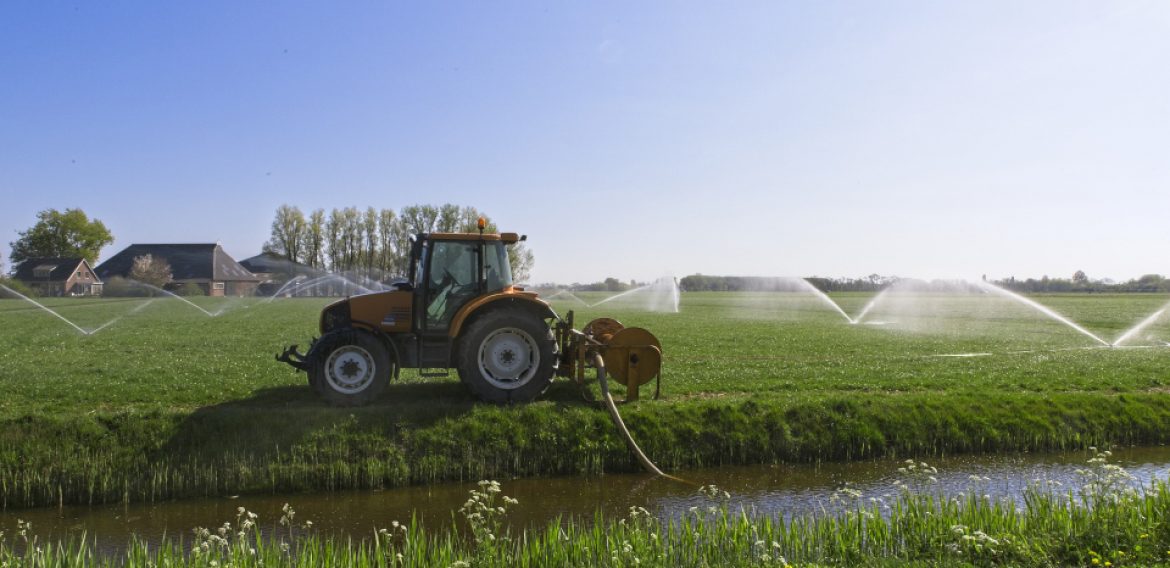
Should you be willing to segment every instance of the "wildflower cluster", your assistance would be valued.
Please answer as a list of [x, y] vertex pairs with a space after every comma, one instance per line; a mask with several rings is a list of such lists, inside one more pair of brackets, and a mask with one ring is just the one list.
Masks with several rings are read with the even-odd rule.
[[995, 557], [999, 555], [1012, 545], [1012, 538], [1008, 536], [993, 537], [981, 530], [972, 530], [963, 524], [956, 524], [951, 527], [951, 533], [955, 537], [955, 541], [949, 544], [947, 548], [954, 553], [975, 557]]
[[898, 467], [898, 473], [905, 477], [905, 480], [901, 479], [895, 480], [894, 485], [905, 491], [920, 489], [929, 485], [933, 485], [938, 483], [937, 475], [938, 471], [936, 467], [930, 465], [925, 462], [916, 462], [911, 459], [905, 460], [903, 467]]
[[256, 525], [258, 516], [242, 507], [238, 507], [235, 528], [230, 521], [213, 530], [202, 527], [193, 528], [195, 540], [190, 552], [192, 557], [207, 561], [208, 565], [218, 566], [221, 561], [227, 561], [236, 556], [254, 558], [257, 554], [257, 547], [262, 546]]
[[[700, 486], [697, 492], [701, 495], [709, 502], [705, 509], [705, 514], [713, 516], [722, 510], [726, 513], [726, 508], [730, 501], [730, 493], [719, 488], [718, 486], [713, 484]], [[688, 509], [690, 513], [700, 516], [704, 513], [698, 506], [693, 506]]]
[[411, 545], [410, 532], [406, 525], [394, 520], [389, 528], [378, 529], [375, 534], [375, 540], [377, 548], [383, 551], [382, 555], [393, 565], [405, 565], [404, 553]]
[[518, 504], [518, 500], [502, 495], [499, 482], [495, 481], [482, 480], [478, 482], [479, 488], [471, 490], [469, 498], [459, 510], [470, 526], [475, 542], [480, 546], [489, 546], [499, 539], [507, 539], [506, 535], [499, 534], [503, 519], [506, 515], [508, 506]]
[[1105, 501], [1116, 503], [1138, 494], [1134, 486], [1136, 478], [1121, 466], [1108, 462], [1113, 453], [1109, 450], [1099, 451], [1094, 446], [1089, 449], [1094, 452], [1094, 456], [1088, 460], [1089, 467], [1085, 469], [1079, 469], [1075, 472], [1085, 481], [1082, 487], [1082, 497], [1086, 502], [1099, 504]]
[[763, 540], [756, 540], [753, 544], [753, 552], [756, 559], [761, 563], [765, 565], [775, 565], [784, 568], [788, 568], [791, 566], [781, 553], [782, 546], [776, 541], [771, 541], [770, 545]]

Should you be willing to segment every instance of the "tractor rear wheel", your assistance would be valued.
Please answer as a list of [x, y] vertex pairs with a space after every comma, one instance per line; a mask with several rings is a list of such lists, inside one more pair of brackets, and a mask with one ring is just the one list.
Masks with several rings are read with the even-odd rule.
[[310, 375], [310, 384], [316, 392], [331, 404], [339, 406], [353, 406], [364, 405], [375, 399], [386, 387], [392, 372], [390, 357], [384, 344], [371, 333], [360, 330], [348, 330], [322, 336], [319, 354], [315, 359]]
[[524, 311], [510, 311], [496, 310], [484, 314], [471, 324], [461, 338], [457, 358], [457, 370], [462, 381], [476, 396], [485, 401], [502, 403], [531, 401], [544, 392], [553, 378], [556, 355], [556, 344], [551, 329], [541, 318]]

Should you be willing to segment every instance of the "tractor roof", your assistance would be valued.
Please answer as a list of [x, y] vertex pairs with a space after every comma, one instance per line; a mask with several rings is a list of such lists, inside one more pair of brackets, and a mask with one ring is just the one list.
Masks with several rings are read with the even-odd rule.
[[513, 244], [523, 239], [516, 233], [435, 233], [425, 234], [425, 237], [433, 240], [460, 240], [464, 241], [471, 240], [498, 241], [502, 241], [506, 244]]

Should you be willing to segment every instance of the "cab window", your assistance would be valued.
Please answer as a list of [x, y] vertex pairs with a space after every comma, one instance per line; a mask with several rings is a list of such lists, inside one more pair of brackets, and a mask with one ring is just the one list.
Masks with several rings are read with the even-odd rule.
[[508, 259], [506, 245], [501, 242], [485, 242], [484, 266], [486, 286], [486, 291], [497, 291], [513, 285]]
[[429, 253], [429, 268], [426, 284], [426, 315], [427, 327], [431, 329], [442, 329], [447, 327], [455, 313], [463, 305], [478, 294], [478, 281], [479, 265], [474, 243], [450, 241], [433, 241]]

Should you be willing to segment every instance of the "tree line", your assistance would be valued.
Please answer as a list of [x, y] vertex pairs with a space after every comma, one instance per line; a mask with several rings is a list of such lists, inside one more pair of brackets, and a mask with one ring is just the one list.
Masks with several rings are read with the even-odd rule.
[[[478, 218], [483, 217], [487, 224], [485, 232], [498, 232], [497, 226], [486, 215], [473, 206], [441, 205], [409, 205], [398, 210], [351, 207], [313, 210], [307, 215], [297, 207], [284, 204], [277, 208], [271, 227], [271, 236], [264, 246], [264, 252], [278, 255], [290, 261], [323, 271], [357, 274], [379, 280], [394, 276], [407, 276], [412, 235], [419, 233], [446, 232], [477, 232]], [[511, 244], [509, 253], [514, 281], [521, 282], [527, 278], [534, 263], [534, 256], [524, 243]]]
[[1170, 279], [1158, 274], [1148, 274], [1123, 282], [1117, 282], [1106, 279], [1093, 280], [1087, 277], [1083, 271], [1077, 271], [1070, 279], [1044, 277], [1036, 278], [1018, 279], [1011, 277], [993, 282], [1003, 288], [1022, 293], [1149, 293], [1170, 292]]
[[[740, 276], [718, 276], [695, 274], [680, 278], [679, 285], [680, 291], [770, 291], [788, 288], [783, 285], [784, 279], [768, 277]], [[835, 278], [811, 277], [803, 279], [822, 291], [833, 292], [862, 291], [866, 292], [877, 291], [896, 281], [897, 277], [888, 277], [875, 274], [862, 278]]]
[[[1054, 293], [1170, 293], [1170, 279], [1158, 274], [1149, 274], [1123, 282], [1116, 282], [1106, 279], [1093, 280], [1087, 277], [1083, 271], [1077, 271], [1070, 279], [1048, 277], [1019, 279], [1012, 277], [1000, 280], [993, 280], [992, 283], [1014, 292], [1030, 294]], [[782, 279], [762, 277], [718, 276], [695, 274], [680, 279], [679, 286], [681, 291], [764, 291], [787, 289], [781, 283]], [[810, 277], [804, 279], [820, 290], [826, 292], [871, 292], [878, 291], [902, 279], [898, 277], [873, 274], [863, 278], [836, 278]]]

